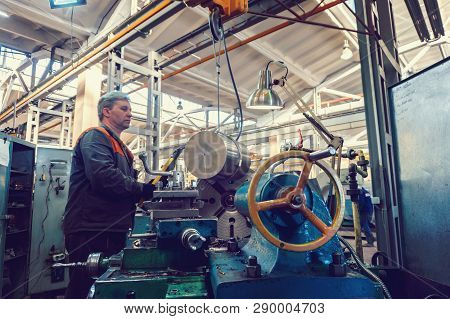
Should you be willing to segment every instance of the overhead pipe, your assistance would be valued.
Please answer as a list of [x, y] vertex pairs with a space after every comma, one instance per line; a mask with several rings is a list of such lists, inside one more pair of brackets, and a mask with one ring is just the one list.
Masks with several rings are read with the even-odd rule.
[[[195, 30], [164, 46], [156, 51], [159, 54], [163, 54], [178, 45], [185, 42], [203, 32], [209, 30], [209, 23], [206, 23]], [[224, 32], [224, 37], [227, 38], [238, 32], [242, 31], [259, 23], [267, 19], [266, 18], [254, 16], [250, 16], [245, 22], [240, 25], [231, 27]], [[198, 44], [193, 48], [185, 51], [187, 51], [164, 63], [159, 66], [162, 69], [173, 64], [210, 46], [210, 41], [204, 41], [204, 43]], [[282, 12], [283, 8], [280, 6], [273, 6], [265, 11], [275, 14]], [[125, 85], [143, 79], [144, 76], [139, 75], [126, 82]], [[141, 64], [147, 62], [147, 57], [143, 57], [134, 63]], [[297, 1], [293, 0], [285, 3], [287, 6], [294, 5]], [[253, 7], [251, 1], [249, 4], [249, 8]], [[257, 3], [259, 1], [253, 1]]]
[[[231, 27], [224, 32], [224, 37], [227, 38], [238, 32], [239, 32], [255, 25], [267, 19], [266, 17], [262, 17], [252, 16], [254, 17], [249, 17], [245, 23], [236, 27], [236, 26]], [[206, 43], [201, 44], [192, 49], [187, 52], [183, 53], [167, 62], [159, 66], [162, 68], [166, 68], [165, 67], [177, 62], [192, 54], [202, 50], [209, 46], [210, 46], [210, 41], [206, 41]], [[268, 13], [277, 14], [285, 10], [283, 6], [275, 6], [264, 10]], [[294, 5], [295, 1], [291, 1], [285, 4], [287, 5], [285, 6]], [[209, 29], [209, 24], [207, 24], [207, 29]], [[249, 4], [249, 9], [252, 8]]]
[[[16, 108], [10, 107], [1, 114], [0, 115], [0, 122], [13, 113], [15, 108], [18, 111], [42, 93], [50, 90], [72, 73], [79, 71], [84, 67], [86, 67], [89, 62], [100, 55], [103, 51], [115, 43], [121, 40], [126, 35], [141, 25], [149, 19], [170, 5], [174, 1], [170, 0], [163, 0], [154, 6], [154, 3], [148, 5], [154, 7], [122, 29], [116, 34], [91, 51], [87, 52], [84, 56], [80, 57], [76, 62], [71, 64], [66, 68], [62, 70], [47, 81], [31, 92], [23, 98], [17, 103]], [[182, 3], [180, 6], [184, 6]]]
[[[234, 44], [228, 47], [228, 52], [261, 38], [265, 36], [285, 28], [299, 21], [287, 21], [248, 38], [244, 40], [241, 40]], [[163, 76], [162, 79], [164, 80], [176, 75], [201, 64], [210, 60], [216, 56], [213, 53], [195, 62], [181, 68], [173, 72]], [[336, 0], [321, 7], [319, 7], [300, 16], [303, 20], [308, 18], [344, 2], [347, 0]], [[216, 54], [220, 55], [224, 54], [225, 50], [222, 49], [221, 51]]]
[[[242, 46], [265, 36], [287, 27], [295, 23], [294, 21], [287, 21], [283, 23], [274, 27], [268, 29], [260, 33], [248, 38], [244, 40], [241, 40], [228, 48], [228, 51], [231, 51]], [[316, 7], [312, 10], [302, 15], [300, 15], [301, 19], [306, 19], [331, 8], [337, 5], [345, 2], [347, 0], [336, 0], [325, 5], [320, 7]], [[171, 73], [168, 74], [162, 77], [162, 81], [177, 74], [181, 73], [202, 63], [214, 58], [213, 54]], [[129, 92], [130, 94], [139, 90], [146, 87], [148, 85], [144, 84], [142, 86], [136, 89]], [[0, 122], [5, 117], [1, 116], [5, 114], [0, 114]], [[221, 55], [226, 51], [222, 50], [217, 54]]]
[[306, 21], [297, 18], [293, 18], [268, 14], [255, 12], [251, 11], [248, 11], [248, 13], [256, 16], [260, 16], [265, 17], [291, 21], [295, 23], [301, 23], [311, 25], [318, 26], [326, 28], [338, 30], [342, 31], [346, 31], [356, 33], [368, 35], [371, 35], [371, 33], [363, 31], [356, 30], [348, 28], [336, 26], [318, 22]]
[[[172, 42], [165, 45], [156, 51], [158, 54], [162, 54], [172, 49], [178, 45], [185, 42], [194, 37], [199, 35], [204, 32], [209, 30], [209, 23], [207, 23], [190, 32], [186, 34]], [[251, 1], [249, 1], [248, 5], [249, 9], [251, 7], [256, 3], [256, 4], [261, 1], [255, 0]], [[224, 17], [222, 21], [223, 21], [223, 24], [231, 19], [228, 17]], [[296, 1], [294, 0], [295, 1], [290, 1], [292, 2]], [[144, 62], [146, 61], [141, 61]]]
[[[140, 11], [134, 16], [126, 20], [122, 24], [112, 31], [113, 34], [121, 31], [124, 27], [132, 24], [133, 23], [132, 19], [136, 20], [141, 18], [147, 14], [145, 8]], [[258, 17], [253, 19], [248, 19], [252, 21], [241, 26], [237, 29], [227, 30], [231, 32], [225, 36], [230, 36], [233, 32], [238, 32], [249, 27], [254, 25], [264, 20], [266, 20]], [[172, 15], [180, 11], [185, 8], [185, 4], [179, 4], [178, 6], [171, 10]], [[24, 103], [31, 101], [26, 95], [19, 101], [18, 105], [21, 109]], [[2, 113], [0, 116], [0, 123], [13, 114], [7, 114]], [[127, 42], [131, 42], [142, 34], [138, 33], [128, 39], [127, 38]], [[170, 48], [170, 43], [169, 45], [157, 50], [157, 52], [164, 52]], [[199, 28], [203, 33], [203, 29], [208, 29], [210, 25], [206, 24]], [[50, 80], [54, 78], [52, 77], [44, 80], [40, 85], [45, 85]], [[145, 57], [136, 62], [138, 64], [143, 63], [148, 59]], [[153, 2], [147, 6], [150, 10], [157, 2]], [[195, 52], [204, 48], [203, 47], [201, 46], [195, 48]], [[186, 40], [189, 39], [189, 35], [194, 36], [189, 34], [182, 37]], [[81, 55], [78, 60], [79, 61], [85, 57], [85, 55]], [[280, 9], [274, 9], [274, 13], [280, 12]], [[25, 98], [28, 100], [22, 104], [22, 100]], [[139, 76], [133, 79], [134, 81], [140, 79]], [[66, 69], [64, 68], [58, 72], [63, 72]], [[292, 1], [287, 3], [289, 4], [296, 1]], [[165, 20], [161, 18], [157, 20]], [[70, 67], [69, 63], [66, 67]], [[54, 75], [56, 76], [60, 74], [58, 73]], [[5, 112], [9, 112], [8, 108]], [[202, 32], [196, 31], [200, 34]], [[256, 3], [259, 1], [253, 1]], [[38, 86], [37, 89], [41, 89]], [[106, 41], [106, 36], [104, 41]], [[185, 56], [180, 57], [184, 58]], [[269, 9], [273, 9], [273, 7]], [[147, 29], [148, 27], [144, 28]], [[100, 42], [101, 40], [97, 41]]]
[[[248, 38], [244, 40], [240, 40], [236, 43], [228, 47], [228, 52], [268, 35], [285, 28], [297, 22], [297, 21], [287, 21], [264, 31]], [[197, 66], [216, 57], [213, 53], [195, 62], [185, 66], [171, 73], [167, 74], [162, 77], [162, 81]], [[325, 5], [314, 9], [300, 16], [304, 20], [317, 14], [327, 10], [348, 0], [336, 0]], [[130, 94], [148, 86], [145, 82], [144, 84], [128, 93]], [[221, 56], [226, 51], [222, 50], [216, 54]]]

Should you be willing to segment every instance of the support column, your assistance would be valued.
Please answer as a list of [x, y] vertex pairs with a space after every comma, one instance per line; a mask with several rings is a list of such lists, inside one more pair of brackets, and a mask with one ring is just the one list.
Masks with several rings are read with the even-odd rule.
[[[399, 75], [392, 63], [386, 56], [375, 36], [368, 36], [360, 33], [358, 36], [361, 61], [361, 70], [364, 98], [371, 170], [373, 196], [380, 198], [380, 204], [375, 206], [375, 214], [377, 230], [377, 242], [378, 250], [387, 254], [390, 265], [398, 266], [401, 262], [400, 228], [398, 215], [397, 190], [395, 175], [394, 153], [392, 131], [390, 105], [388, 99], [387, 86], [395, 83], [399, 79]], [[382, 39], [386, 42], [395, 41], [395, 33], [390, 0], [363, 0], [355, 2], [357, 14], [376, 36], [378, 39]], [[396, 44], [389, 43], [388, 48], [398, 62]], [[358, 31], [366, 29], [358, 22]]]
[[152, 135], [146, 135], [146, 151], [151, 157], [151, 166], [153, 170], [159, 170], [159, 138], [161, 134], [160, 129], [160, 115], [162, 103], [162, 94], [161, 90], [162, 74], [158, 68], [156, 63], [158, 56], [157, 52], [151, 51], [148, 55], [148, 63], [150, 71], [150, 75], [147, 82], [148, 90], [147, 113], [146, 126], [146, 130], [151, 130]]
[[32, 65], [31, 76], [31, 80], [30, 89], [33, 89], [35, 87], [36, 81], [36, 70], [38, 61], [39, 60], [35, 58], [31, 58]]
[[78, 76], [78, 81], [77, 94], [75, 103], [73, 125], [73, 132], [72, 139], [74, 144], [82, 132], [88, 128], [100, 125], [99, 124], [98, 117], [97, 105], [101, 94], [102, 72], [101, 64], [97, 64], [89, 68]]
[[121, 91], [123, 85], [122, 81], [124, 68], [121, 62], [124, 55], [124, 47], [119, 49], [114, 49], [108, 53], [108, 60], [107, 83], [107, 93], [114, 90]]

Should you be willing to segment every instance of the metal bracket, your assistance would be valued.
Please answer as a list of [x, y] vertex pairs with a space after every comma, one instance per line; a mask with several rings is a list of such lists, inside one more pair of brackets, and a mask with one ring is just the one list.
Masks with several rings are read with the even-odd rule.
[[190, 7], [194, 7], [200, 5], [203, 7], [207, 7], [210, 11], [218, 7], [223, 15], [227, 17], [232, 17], [246, 13], [248, 10], [248, 0], [189, 0], [183, 2]]

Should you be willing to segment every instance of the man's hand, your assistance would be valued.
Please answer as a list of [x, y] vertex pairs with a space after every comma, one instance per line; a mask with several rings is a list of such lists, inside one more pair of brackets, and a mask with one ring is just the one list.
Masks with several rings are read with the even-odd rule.
[[155, 185], [152, 184], [152, 181], [143, 185], [143, 190], [142, 199], [144, 200], [148, 200], [152, 198], [153, 197], [153, 193], [155, 189]]

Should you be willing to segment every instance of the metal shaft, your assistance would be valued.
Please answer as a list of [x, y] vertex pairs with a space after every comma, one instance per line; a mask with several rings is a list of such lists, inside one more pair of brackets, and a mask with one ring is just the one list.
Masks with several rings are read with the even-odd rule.
[[336, 154], [336, 150], [332, 147], [328, 147], [327, 149], [323, 150], [316, 151], [312, 153], [309, 154], [309, 158], [311, 161], [315, 161], [333, 156]]
[[52, 265], [52, 268], [82, 268], [86, 266], [86, 262], [75, 262], [73, 263], [56, 263]]
[[355, 244], [356, 250], [358, 257], [362, 260], [364, 260], [363, 255], [362, 239], [361, 234], [360, 216], [359, 212], [358, 205], [357, 203], [352, 201], [352, 206], [353, 220], [354, 226]]

